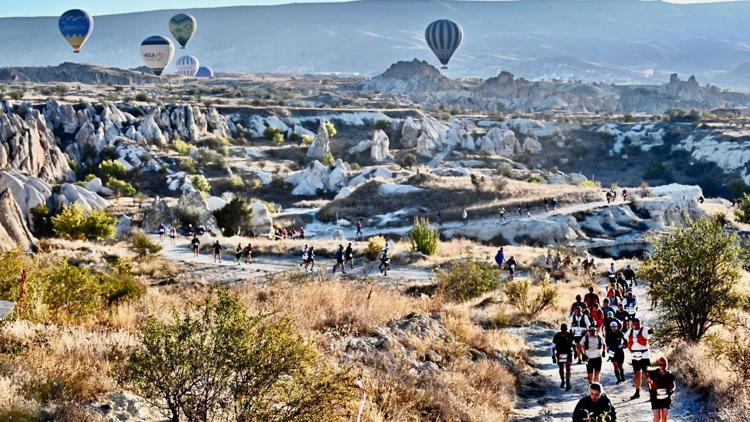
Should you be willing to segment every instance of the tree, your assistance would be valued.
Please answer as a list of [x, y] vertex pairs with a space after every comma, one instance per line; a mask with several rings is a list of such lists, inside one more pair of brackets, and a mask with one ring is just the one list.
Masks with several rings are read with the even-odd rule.
[[201, 192], [208, 192], [211, 190], [211, 186], [208, 180], [202, 175], [195, 175], [192, 179], [192, 184], [195, 189]]
[[334, 165], [336, 161], [335, 158], [331, 152], [326, 152], [322, 158], [321, 159], [321, 163], [326, 166], [330, 167]]
[[653, 252], [639, 271], [640, 276], [649, 281], [649, 294], [659, 317], [660, 337], [669, 341], [683, 340], [697, 343], [713, 327], [725, 324], [731, 320], [733, 311], [742, 305], [743, 299], [736, 290], [740, 277], [739, 247], [734, 233], [725, 233], [720, 222], [712, 218], [703, 218], [691, 222], [672, 233], [662, 235], [655, 240]]
[[739, 209], [735, 210], [735, 215], [738, 221], [746, 224], [750, 223], [750, 197], [747, 193], [743, 193], [741, 197], [740, 202]]
[[113, 217], [108, 216], [103, 210], [86, 210], [78, 203], [65, 207], [59, 215], [53, 218], [53, 230], [60, 236], [75, 240], [100, 240], [113, 237], [115, 233], [116, 221]]
[[162, 247], [151, 240], [144, 232], [140, 230], [135, 230], [133, 234], [130, 247], [139, 257], [143, 257], [158, 254], [162, 249]]
[[249, 231], [252, 227], [252, 212], [250, 206], [244, 199], [238, 198], [233, 198], [227, 205], [213, 213], [219, 226], [224, 234], [228, 236]]
[[410, 236], [412, 248], [413, 251], [422, 253], [426, 255], [434, 255], [437, 251], [440, 240], [440, 236], [438, 230], [434, 228], [426, 218], [415, 218]]
[[310, 345], [295, 333], [288, 318], [273, 319], [249, 314], [238, 298], [224, 291], [210, 293], [202, 305], [189, 305], [184, 313], [175, 312], [171, 321], [164, 322], [148, 317], [140, 334], [140, 346], [127, 353], [124, 380], [141, 395], [169, 412], [172, 421], [179, 421], [183, 414], [188, 421], [224, 420], [253, 421], [321, 420], [325, 421], [339, 419], [347, 413], [352, 394], [350, 373], [330, 370], [319, 360]]
[[134, 196], [137, 192], [137, 188], [132, 184], [113, 177], [109, 179], [107, 183], [108, 187], [113, 191], [116, 197], [130, 197]]

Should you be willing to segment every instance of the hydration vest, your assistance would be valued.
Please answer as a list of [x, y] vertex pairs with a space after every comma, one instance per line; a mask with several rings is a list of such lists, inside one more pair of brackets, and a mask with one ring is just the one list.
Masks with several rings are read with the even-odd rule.
[[[648, 345], [648, 341], [642, 334], [644, 328], [642, 327], [641, 327], [638, 332], [636, 336], [636, 340], [638, 344], [645, 347]], [[631, 330], [628, 339], [628, 344], [630, 348], [632, 348], [634, 344], [633, 334], [633, 330]]]

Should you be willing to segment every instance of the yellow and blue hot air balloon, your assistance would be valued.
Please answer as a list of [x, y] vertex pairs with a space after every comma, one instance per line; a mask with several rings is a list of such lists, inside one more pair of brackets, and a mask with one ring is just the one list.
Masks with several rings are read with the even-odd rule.
[[78, 9], [73, 9], [67, 11], [61, 15], [58, 21], [58, 26], [60, 31], [64, 37], [70, 44], [73, 48], [75, 53], [79, 53], [81, 48], [91, 35], [94, 27], [94, 22], [92, 16], [85, 11]]

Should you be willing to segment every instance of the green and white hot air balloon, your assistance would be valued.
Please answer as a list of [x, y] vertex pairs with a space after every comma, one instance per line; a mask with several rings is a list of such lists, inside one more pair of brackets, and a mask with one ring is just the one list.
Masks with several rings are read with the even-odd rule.
[[183, 50], [197, 29], [197, 21], [192, 15], [181, 13], [172, 17], [169, 22], [169, 28], [171, 33], [177, 42]]

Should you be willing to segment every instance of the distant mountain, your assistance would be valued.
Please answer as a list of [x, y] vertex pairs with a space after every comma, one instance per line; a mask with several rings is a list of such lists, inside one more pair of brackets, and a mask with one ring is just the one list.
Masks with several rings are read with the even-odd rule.
[[397, 62], [390, 66], [386, 72], [371, 79], [363, 85], [363, 89], [374, 91], [380, 91], [392, 94], [409, 94], [452, 90], [460, 87], [457, 83], [444, 76], [434, 67], [425, 61], [414, 60], [410, 62]]
[[[191, 53], [215, 70], [224, 72], [343, 73], [379, 74], [395, 61], [414, 58], [437, 63], [422, 39], [425, 26], [436, 18], [450, 18], [462, 23], [465, 31], [464, 43], [453, 58], [446, 75], [492, 77], [503, 69], [528, 79], [577, 79], [624, 83], [666, 79], [670, 73], [693, 74], [703, 81], [734, 87], [750, 88], [750, 81], [729, 77], [730, 72], [750, 60], [747, 25], [750, 20], [750, 5], [746, 2], [680, 5], [654, 1], [626, 0], [529, 0], [507, 1], [394, 0], [366, 0], [356, 2], [233, 7], [187, 10], [198, 18], [198, 31], [185, 50], [178, 50], [177, 54]], [[57, 30], [56, 17], [0, 19], [0, 66], [50, 65], [73, 60], [97, 65], [130, 68], [140, 65], [139, 43], [151, 34], [168, 34], [167, 21], [175, 11], [155, 11], [120, 15], [96, 16], [94, 34], [80, 55], [75, 55]]]
[[84, 65], [66, 62], [56, 66], [12, 67], [0, 68], [0, 82], [35, 82], [39, 83], [54, 82], [71, 82], [89, 84], [125, 85], [151, 83], [158, 79], [145, 68], [137, 70], [127, 70], [97, 66]]

